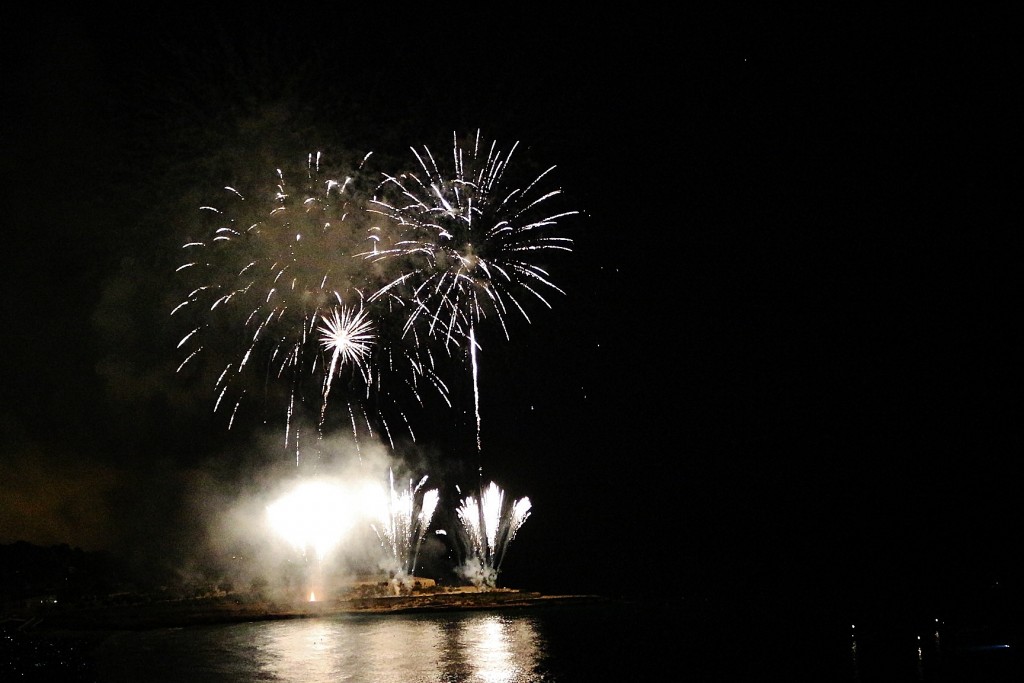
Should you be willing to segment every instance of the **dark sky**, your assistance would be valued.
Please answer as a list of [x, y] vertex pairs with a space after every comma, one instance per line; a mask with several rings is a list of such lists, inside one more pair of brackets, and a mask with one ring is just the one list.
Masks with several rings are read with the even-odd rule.
[[[0, 538], [172, 556], [187, 544], [183, 526], [200, 476], [244, 487], [258, 447], [275, 428], [227, 431], [206, 390], [182, 386], [167, 318], [184, 226], [203, 195], [254, 172], [253, 159], [301, 158], [315, 147], [410, 157], [409, 148], [449, 146], [453, 131], [482, 134], [539, 166], [556, 165], [557, 184], [581, 214], [560, 224], [575, 250], [551, 266], [552, 279], [567, 292], [484, 350], [480, 379], [484, 468], [513, 496], [529, 495], [535, 509], [503, 567], [508, 581], [557, 590], [602, 590], [630, 581], [741, 596], [802, 589], [825, 595], [937, 595], [988, 582], [1023, 578], [1012, 552], [1020, 533], [1017, 419], [1019, 315], [1012, 201], [1016, 187], [1007, 109], [1020, 50], [997, 26], [936, 20], [899, 31], [837, 14], [763, 20], [737, 16], [510, 15], [404, 15], [399, 11], [298, 12], [252, 2], [241, 12], [64, 15], [4, 24], [5, 240]], [[434, 420], [423, 437], [435, 467], [464, 456], [442, 452], [457, 428]]]

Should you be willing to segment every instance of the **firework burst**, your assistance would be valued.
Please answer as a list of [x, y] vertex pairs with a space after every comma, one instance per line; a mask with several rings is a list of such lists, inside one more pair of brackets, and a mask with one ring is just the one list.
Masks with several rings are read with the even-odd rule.
[[572, 251], [572, 240], [549, 234], [559, 220], [579, 212], [547, 209], [562, 191], [540, 189], [554, 167], [549, 168], [527, 184], [514, 188], [507, 180], [507, 173], [517, 142], [507, 154], [497, 150], [496, 143], [482, 144], [479, 131], [466, 147], [453, 134], [453, 147], [448, 162], [436, 159], [429, 149], [412, 150], [418, 164], [418, 170], [385, 178], [366, 210], [378, 216], [377, 238], [364, 256], [373, 263], [397, 262], [399, 274], [370, 296], [371, 301], [394, 298], [403, 301], [403, 333], [443, 340], [447, 349], [468, 349], [472, 372], [478, 450], [480, 446], [479, 394], [477, 380], [478, 325], [486, 319], [495, 318], [508, 339], [508, 316], [515, 312], [530, 322], [525, 300], [538, 300], [550, 309], [546, 294], [564, 292], [553, 283], [545, 269], [531, 260], [548, 251]]
[[323, 560], [327, 553], [337, 546], [355, 524], [358, 517], [358, 506], [351, 504], [351, 497], [346, 490], [337, 483], [326, 480], [311, 480], [300, 483], [289, 492], [267, 507], [267, 519], [272, 529], [282, 538], [286, 540], [298, 551], [304, 554], [309, 550], [313, 550], [318, 561]]
[[493, 144], [483, 151], [479, 131], [471, 148], [463, 148], [455, 137], [450, 167], [437, 161], [428, 148], [413, 151], [421, 170], [385, 178], [366, 210], [385, 218], [381, 236], [390, 236], [390, 242], [376, 241], [372, 250], [364, 255], [375, 262], [399, 257], [405, 265], [400, 275], [374, 294], [374, 298], [390, 295], [402, 287], [414, 304], [409, 310], [406, 328], [423, 321], [429, 334], [455, 343], [467, 340], [470, 327], [493, 314], [508, 335], [506, 320], [509, 312], [514, 310], [530, 321], [521, 299], [524, 295], [538, 299], [550, 308], [544, 290], [562, 293], [543, 268], [528, 259], [545, 250], [571, 250], [571, 239], [549, 235], [544, 231], [577, 211], [544, 212], [544, 207], [562, 191], [537, 192], [538, 185], [555, 167], [549, 168], [523, 188], [508, 188], [504, 178], [516, 146], [505, 156]]
[[363, 362], [369, 356], [374, 339], [373, 327], [363, 309], [353, 311], [342, 305], [331, 311], [329, 316], [322, 316], [322, 324], [318, 329], [321, 347], [331, 354], [330, 364], [325, 376], [323, 388], [323, 408], [326, 408], [326, 398], [330, 393], [332, 382], [340, 367], [347, 363], [359, 369], [366, 383], [370, 384], [369, 369]]
[[[405, 377], [399, 382], [418, 396], [423, 383], [446, 393], [445, 385], [434, 375], [429, 359], [416, 354], [416, 345], [381, 333], [388, 325], [374, 322], [392, 314], [393, 299], [369, 305], [366, 297], [394, 278], [359, 256], [373, 239], [364, 224], [358, 174], [331, 174], [322, 168], [320, 154], [310, 154], [304, 167], [293, 174], [278, 169], [273, 186], [247, 197], [235, 188], [226, 187], [223, 205], [201, 207], [209, 222], [205, 238], [185, 243], [188, 259], [177, 271], [191, 283], [191, 291], [171, 313], [194, 321], [178, 345], [186, 354], [180, 373], [198, 358], [207, 357], [214, 373], [214, 412], [230, 405], [229, 429], [247, 393], [261, 392], [265, 403], [280, 401], [284, 409], [286, 447], [292, 439], [298, 455], [298, 436], [290, 431], [297, 409], [316, 406], [321, 431], [327, 416], [328, 397], [339, 392], [355, 435], [363, 427], [373, 434], [374, 422], [391, 437], [391, 429], [380, 407], [392, 397], [382, 381], [383, 372], [400, 365]], [[403, 413], [398, 411], [398, 420], [412, 431]], [[360, 172], [369, 154], [357, 165]], [[292, 175], [301, 179], [292, 186]]]

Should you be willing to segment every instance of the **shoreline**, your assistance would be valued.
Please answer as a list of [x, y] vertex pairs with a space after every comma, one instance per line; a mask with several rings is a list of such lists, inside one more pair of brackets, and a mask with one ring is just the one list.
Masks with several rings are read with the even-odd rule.
[[133, 630], [254, 621], [321, 617], [345, 614], [396, 614], [414, 612], [504, 609], [515, 609], [606, 601], [604, 597], [596, 595], [546, 595], [538, 592], [499, 588], [491, 590], [465, 589], [415, 592], [399, 595], [347, 595], [319, 601], [274, 601], [246, 595], [234, 595], [107, 606], [46, 606], [12, 618], [22, 622], [17, 629], [25, 632], [67, 632]]

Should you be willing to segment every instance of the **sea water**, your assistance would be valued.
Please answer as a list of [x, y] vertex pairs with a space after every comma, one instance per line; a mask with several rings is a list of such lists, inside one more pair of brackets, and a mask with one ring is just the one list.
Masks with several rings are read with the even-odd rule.
[[993, 641], [966, 647], [944, 640], [942, 625], [922, 624], [920, 629], [857, 628], [838, 619], [803, 620], [789, 615], [760, 614], [754, 619], [679, 602], [609, 600], [605, 602], [491, 610], [384, 614], [351, 614], [110, 633], [93, 654], [94, 680], [118, 682], [292, 681], [306, 683], [325, 681], [396, 683], [479, 681], [489, 683], [573, 683], [577, 681], [760, 681], [769, 679], [867, 682], [874, 681], [1019, 681], [1021, 672], [1015, 643]]

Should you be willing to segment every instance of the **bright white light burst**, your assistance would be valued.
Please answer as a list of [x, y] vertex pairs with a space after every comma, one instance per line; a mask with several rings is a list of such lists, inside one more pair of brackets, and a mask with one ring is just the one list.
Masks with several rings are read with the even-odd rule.
[[324, 480], [310, 480], [298, 484], [295, 488], [267, 507], [268, 521], [273, 531], [288, 542], [297, 550], [304, 553], [311, 549], [315, 552], [317, 559], [321, 560], [341, 542], [355, 522], [358, 515], [358, 506], [354, 506], [351, 498], [340, 485]]

